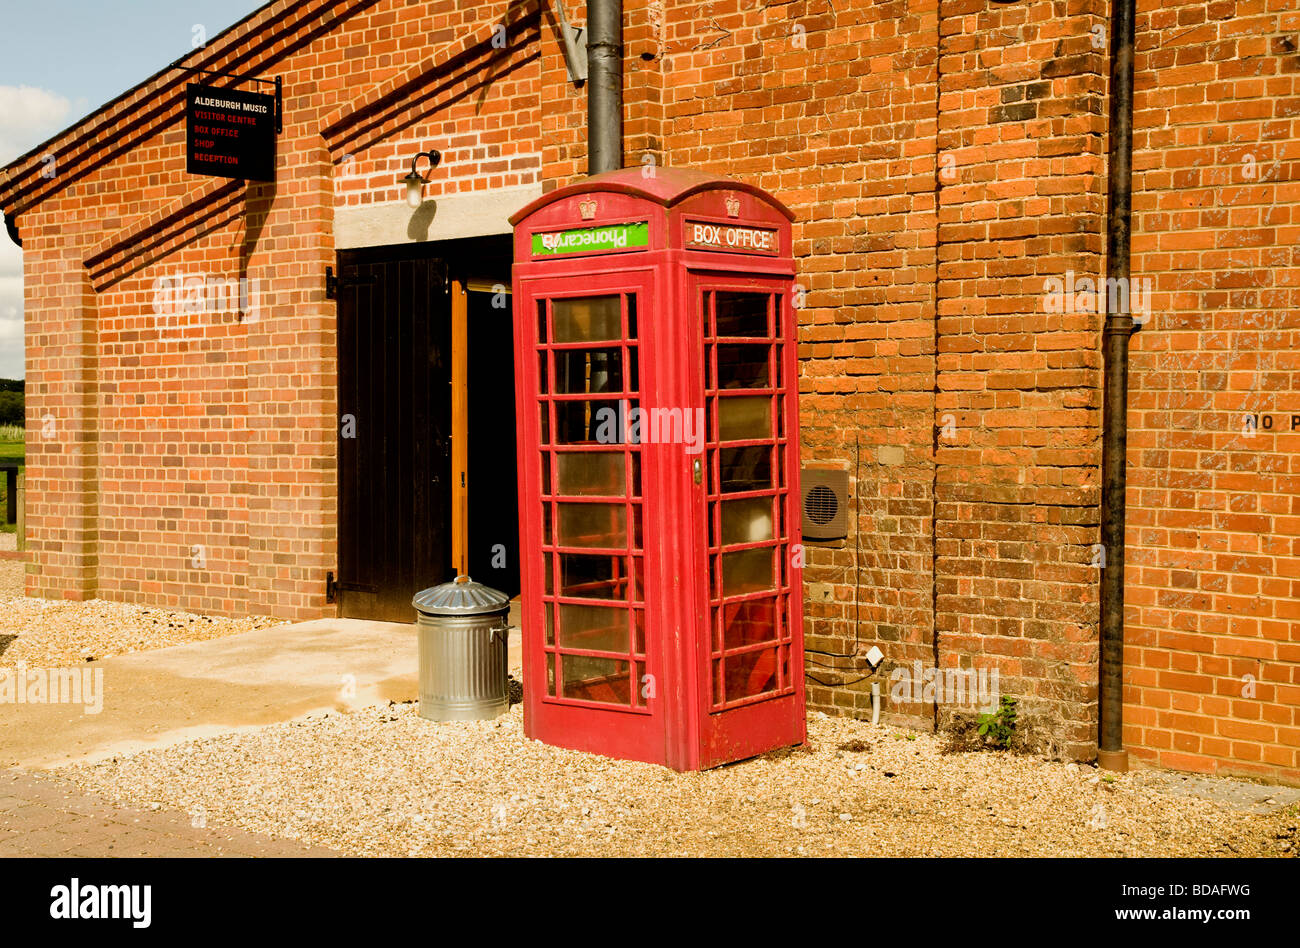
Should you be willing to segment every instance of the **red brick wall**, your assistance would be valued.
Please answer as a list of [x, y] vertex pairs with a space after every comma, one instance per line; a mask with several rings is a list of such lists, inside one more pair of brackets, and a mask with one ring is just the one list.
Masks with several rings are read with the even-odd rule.
[[97, 512], [97, 475], [98, 430], [96, 390], [95, 298], [75, 246], [69, 246], [68, 231], [76, 232], [78, 226], [58, 227], [56, 218], [43, 209], [26, 220], [29, 237], [24, 243], [24, 303], [27, 345], [26, 521], [29, 540], [27, 593], [55, 598], [87, 599], [95, 594], [98, 541]]
[[[29, 595], [116, 598], [216, 613], [260, 612], [300, 620], [333, 613], [325, 601], [325, 573], [336, 568], [336, 430], [333, 304], [324, 298], [325, 267], [334, 261], [332, 230], [335, 206], [403, 199], [400, 181], [414, 152], [436, 145], [445, 157], [426, 193], [432, 197], [536, 182], [540, 167], [538, 20], [534, 3], [490, 6], [466, 0], [414, 9], [400, 0], [359, 0], [343, 5], [318, 2], [273, 5], [223, 40], [219, 67], [283, 76], [286, 114], [275, 184], [208, 185], [184, 173], [183, 83], [170, 76], [135, 95], [136, 109], [109, 109], [86, 140], [65, 139], [55, 147], [57, 173], [51, 181], [28, 176], [14, 205], [25, 239], [29, 401]], [[252, 320], [229, 313], [184, 313], [161, 320], [153, 307], [157, 281], [179, 273], [209, 281], [251, 279], [263, 306]], [[39, 438], [46, 416], [53, 418], [53, 438]]]
[[806, 602], [810, 705], [867, 714], [871, 694], [859, 653], [877, 642], [892, 661], [932, 660], [931, 496], [933, 465], [935, 223], [934, 164], [936, 4], [896, 0], [832, 12], [827, 4], [801, 2], [765, 7], [746, 3], [666, 4], [665, 43], [657, 64], [664, 74], [668, 161], [743, 177], [775, 193], [795, 211], [794, 251], [799, 260], [802, 441], [805, 459], [848, 470], [857, 499], [853, 528], [845, 543], [806, 544], [807, 581], [833, 586], [833, 600]]
[[1106, 48], [1092, 39], [1104, 5], [1089, 2], [993, 4], [967, 1], [940, 4], [939, 116], [940, 182], [937, 338], [936, 619], [940, 664], [1000, 668], [1002, 692], [1020, 697], [1022, 711], [1069, 756], [1087, 756], [1095, 745], [1098, 573], [1090, 564], [1098, 533], [1100, 438], [1099, 315], [1093, 312], [1052, 312], [1043, 290], [1049, 279], [1098, 277], [1103, 268]]
[[[164, 310], [162, 317], [155, 313], [156, 280], [202, 281], [230, 280], [237, 288], [241, 270], [228, 251], [243, 244], [245, 199], [239, 186], [217, 203], [179, 221], [176, 229], [207, 228], [206, 233], [129, 276], [117, 268], [92, 272], [98, 318], [96, 327], [99, 464], [97, 470], [99, 542], [96, 595], [102, 598], [185, 606], [206, 612], [237, 613], [249, 609], [249, 427], [250, 333], [227, 302], [201, 313]], [[124, 256], [127, 266], [139, 257]]]
[[[801, 316], [803, 436], [805, 460], [850, 469], [857, 502], [851, 536], [842, 544], [809, 545], [807, 579], [833, 586], [833, 601], [808, 603], [811, 704], [867, 713], [872, 680], [884, 684], [887, 714], [928, 719], [930, 706], [888, 704], [888, 671], [900, 664], [1001, 668], [1003, 690], [1023, 697], [1071, 754], [1086, 754], [1094, 741], [1096, 572], [1088, 565], [1096, 535], [1099, 387], [1096, 314], [1054, 316], [1041, 310], [1043, 276], [1066, 272], [1099, 273], [1104, 186], [1104, 51], [1092, 47], [1089, 29], [1100, 20], [1089, 5], [895, 2], [831, 9], [825, 4], [795, 3], [759, 9], [745, 3], [669, 4], [666, 36], [667, 152], [675, 162], [743, 176], [779, 194], [796, 212], [795, 248], [807, 297]], [[873, 676], [860, 654], [875, 644], [888, 659]]]
[[1288, 0], [1165, 2], [1139, 3], [1135, 122], [1133, 273], [1153, 282], [1152, 320], [1133, 338], [1130, 403], [1125, 742], [1141, 760], [1179, 769], [1241, 773], [1300, 782], [1300, 417], [1300, 316], [1300, 11]]

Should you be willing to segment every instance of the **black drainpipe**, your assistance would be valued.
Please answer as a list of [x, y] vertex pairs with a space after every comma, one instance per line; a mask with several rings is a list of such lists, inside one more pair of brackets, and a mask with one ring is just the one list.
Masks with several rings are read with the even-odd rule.
[[1135, 327], [1131, 312], [1130, 253], [1135, 0], [1112, 0], [1110, 71], [1107, 245], [1107, 312], [1103, 333], [1104, 381], [1101, 537], [1102, 546], [1100, 656], [1099, 661], [1099, 766], [1107, 770], [1127, 771], [1129, 757], [1123, 747], [1122, 720], [1123, 698], [1124, 580], [1128, 357], [1130, 337]]
[[593, 175], [623, 168], [623, 133], [622, 0], [589, 0], [587, 5], [588, 117], [588, 174]]

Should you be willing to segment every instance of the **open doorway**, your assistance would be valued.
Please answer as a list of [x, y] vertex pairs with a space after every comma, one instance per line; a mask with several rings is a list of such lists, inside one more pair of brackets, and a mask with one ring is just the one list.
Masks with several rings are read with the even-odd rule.
[[510, 293], [510, 242], [506, 238], [504, 267], [499, 259], [476, 276], [472, 268], [467, 277], [467, 395], [468, 417], [467, 568], [471, 577], [514, 598], [520, 591], [519, 536], [516, 437], [517, 420], [514, 369], [513, 321]]
[[410, 602], [415, 592], [465, 573], [514, 597], [519, 593], [518, 538], [512, 316], [509, 297], [512, 248], [508, 235], [339, 252], [334, 294], [338, 304], [339, 430], [338, 450], [339, 550], [335, 591], [341, 616], [407, 622], [415, 618]]

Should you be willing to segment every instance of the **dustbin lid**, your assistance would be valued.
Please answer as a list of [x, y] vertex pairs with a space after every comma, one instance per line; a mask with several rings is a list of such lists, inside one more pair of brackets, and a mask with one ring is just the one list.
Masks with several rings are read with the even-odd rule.
[[474, 581], [467, 576], [459, 576], [456, 580], [426, 589], [416, 594], [412, 601], [415, 608], [426, 615], [470, 616], [508, 610], [510, 600], [504, 593]]

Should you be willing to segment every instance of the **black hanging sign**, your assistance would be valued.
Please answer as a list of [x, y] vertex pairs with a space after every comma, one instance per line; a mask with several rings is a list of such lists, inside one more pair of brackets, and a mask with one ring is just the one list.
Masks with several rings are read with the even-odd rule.
[[189, 173], [259, 181], [274, 181], [275, 163], [277, 104], [275, 96], [191, 83], [187, 88], [187, 169]]

